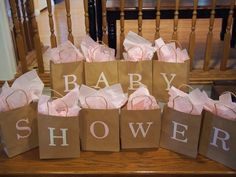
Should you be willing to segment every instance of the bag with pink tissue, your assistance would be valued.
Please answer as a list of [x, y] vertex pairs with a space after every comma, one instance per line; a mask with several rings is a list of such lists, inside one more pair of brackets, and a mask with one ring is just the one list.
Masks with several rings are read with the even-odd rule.
[[138, 148], [158, 148], [159, 146], [161, 127], [161, 111], [159, 106], [154, 97], [149, 93], [148, 89], [144, 87], [140, 87], [134, 92], [130, 95], [128, 100], [127, 107], [121, 109], [120, 121], [121, 141], [121, 149]]
[[155, 45], [157, 52], [158, 59], [157, 60], [153, 60], [153, 96], [160, 101], [167, 102], [169, 97], [168, 92], [172, 85], [173, 86], [178, 87], [182, 84], [188, 84], [189, 78], [190, 63], [189, 56], [185, 48], [183, 50], [181, 45], [178, 41], [174, 41], [167, 44], [161, 39], [163, 38], [160, 38], [155, 41]]
[[153, 56], [155, 52], [155, 48], [153, 46], [152, 48], [152, 43], [142, 37], [131, 31], [127, 34], [123, 44], [126, 51], [126, 52], [123, 53], [124, 60], [131, 61], [139, 61], [148, 60], [152, 60]]
[[178, 153], [186, 155], [191, 157], [196, 158], [198, 153], [198, 145], [200, 133], [203, 106], [205, 102], [205, 95], [198, 89], [192, 90], [189, 94], [185, 93], [178, 89], [172, 86], [169, 91], [170, 95], [168, 105], [164, 107], [162, 118], [162, 122], [161, 141], [160, 146]]
[[[50, 57], [51, 61], [50, 63], [51, 87], [53, 90], [57, 90], [60, 94], [65, 95], [74, 88], [75, 88], [75, 85], [80, 85], [84, 83], [84, 71], [83, 62], [85, 58], [79, 49], [78, 49], [69, 41], [66, 42], [61, 44], [56, 48], [51, 49]], [[55, 93], [51, 92], [52, 96]]]
[[236, 166], [235, 162], [236, 156], [236, 140], [235, 142], [236, 136], [236, 103], [232, 102], [231, 93], [234, 97], [236, 95], [230, 92], [226, 92], [219, 96], [219, 100], [213, 100], [208, 98], [204, 106], [205, 112], [203, 119], [201, 134], [199, 149], [199, 153], [213, 160], [223, 164], [235, 170], [236, 170]]
[[38, 141], [37, 118], [37, 101], [41, 95], [43, 90], [44, 85], [38, 76], [36, 71], [33, 70], [24, 74], [15, 80], [11, 87], [9, 86], [7, 82], [3, 85], [2, 90], [0, 94], [0, 135], [4, 150], [8, 157], [12, 157], [27, 151], [34, 148], [38, 146]]
[[[152, 71], [152, 62], [153, 56], [155, 52], [155, 48], [151, 46], [153, 44], [142, 37], [133, 32], [130, 31], [127, 35], [125, 39], [123, 44], [126, 51], [126, 52], [123, 53], [124, 60], [121, 60], [118, 64], [119, 83], [121, 83], [123, 90], [129, 94], [133, 93], [136, 90], [142, 85], [145, 85], [152, 94]], [[141, 82], [136, 82], [134, 81], [138, 80]]]
[[81, 106], [82, 106], [80, 123], [81, 127], [81, 141], [82, 149], [86, 151], [111, 151], [116, 152], [120, 150], [119, 129], [119, 110], [127, 101], [127, 95], [123, 93], [123, 91], [120, 84], [116, 84], [99, 90], [98, 90], [82, 85], [80, 89], [80, 93], [79, 97]]
[[[63, 97], [54, 99], [46, 95], [41, 95], [38, 106], [38, 127], [39, 145], [40, 159], [47, 159], [70, 158], [74, 158], [80, 156], [79, 123], [79, 112], [81, 108], [78, 105], [78, 101], [79, 89], [77, 86]], [[58, 131], [63, 133], [63, 145], [56, 143], [60, 142], [52, 140], [55, 135]], [[56, 91], [54, 91], [59, 95]]]
[[84, 64], [85, 72], [85, 83], [87, 86], [99, 89], [118, 83], [118, 79], [117, 62], [115, 59], [115, 50], [104, 45], [102, 45], [94, 41], [93, 40], [93, 39], [88, 36], [87, 36], [85, 37], [84, 37], [81, 43], [81, 48], [83, 52], [86, 59], [85, 66]]

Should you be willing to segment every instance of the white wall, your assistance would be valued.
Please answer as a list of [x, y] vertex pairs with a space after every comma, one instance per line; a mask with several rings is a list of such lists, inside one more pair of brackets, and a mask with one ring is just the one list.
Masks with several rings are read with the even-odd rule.
[[0, 80], [10, 80], [14, 78], [16, 71], [16, 59], [14, 53], [13, 45], [10, 31], [5, 4], [5, 2], [4, 0], [0, 0]]

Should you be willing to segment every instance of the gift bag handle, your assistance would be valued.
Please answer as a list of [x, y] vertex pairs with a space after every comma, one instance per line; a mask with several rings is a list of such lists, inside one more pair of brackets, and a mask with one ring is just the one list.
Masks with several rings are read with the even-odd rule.
[[15, 90], [8, 95], [5, 99], [5, 101], [9, 109], [11, 110], [10, 105], [8, 101], [9, 98], [17, 92], [22, 92], [24, 95], [26, 99], [26, 104], [24, 106], [28, 105], [29, 101], [27, 94], [23, 89], [17, 89]]
[[138, 95], [140, 96], [136, 96], [131, 99], [131, 107], [133, 110], [133, 103], [134, 99], [144, 97], [148, 98], [150, 100], [151, 104], [149, 104], [149, 108], [150, 110], [153, 103], [153, 101], [150, 96], [146, 95]]
[[[163, 45], [158, 49], [156, 50], [159, 50], [159, 53], [162, 58], [163, 56], [161, 52], [162, 48], [165, 46], [169, 48], [165, 43], [164, 45]], [[175, 49], [171, 47], [170, 46], [171, 50], [173, 50], [175, 54], [175, 59], [177, 64], [178, 59], [177, 61], [177, 53]]]
[[181, 84], [178, 88], [179, 90], [183, 88], [184, 87], [186, 87], [190, 89], [191, 91], [195, 89], [191, 86], [187, 84]]
[[[66, 50], [66, 49], [62, 49], [60, 50], [59, 51], [59, 55], [61, 61], [61, 53]], [[76, 51], [75, 54], [76, 52], [76, 61], [80, 61], [77, 59], [78, 57], [78, 55]], [[75, 49], [71, 46], [67, 48], [68, 49]]]
[[236, 94], [232, 92], [228, 91], [223, 92], [221, 95], [223, 95], [229, 93], [236, 98]]
[[87, 101], [88, 98], [97, 97], [99, 97], [103, 99], [104, 100], [106, 109], [108, 109], [108, 104], [105, 98], [106, 97], [100, 96], [86, 96], [85, 98], [85, 102], [88, 108], [91, 109]]
[[236, 111], [227, 105], [221, 102], [217, 102], [219, 103], [214, 103], [215, 113], [217, 115], [218, 115], [217, 110], [217, 106], [215, 105], [220, 104], [221, 104], [230, 110], [236, 115]]
[[[93, 58], [96, 58], [95, 57], [95, 51], [100, 47], [106, 47], [106, 45], [104, 44], [98, 44], [97, 46], [91, 49], [90, 49], [93, 57], [92, 56], [91, 60], [93, 63]], [[111, 56], [111, 52], [109, 50], [109, 56]], [[111, 58], [108, 59], [111, 60]]]
[[191, 101], [188, 97], [178, 96], [176, 96], [173, 100], [173, 110], [175, 107], [175, 103], [176, 99], [181, 98], [187, 98], [187, 99], [191, 105], [191, 109], [189, 113], [190, 115], [192, 112], [194, 107], [192, 102]]
[[182, 47], [181, 43], [177, 40], [169, 40], [168, 43], [173, 42], [174, 42], [178, 45], [181, 50], [182, 50], [183, 47]]
[[58, 99], [62, 101], [66, 107], [66, 118], [68, 115], [68, 109], [69, 109], [67, 104], [65, 103], [66, 102], [61, 99], [61, 98], [55, 97], [50, 98], [52, 99], [47, 100], [47, 104], [48, 116], [50, 111], [49, 110], [49, 101], [51, 101], [55, 99]]
[[[144, 60], [144, 51], [142, 47], [138, 45], [136, 46], [134, 46], [140, 48], [142, 52], [141, 62], [142, 61]], [[130, 47], [127, 51], [127, 52], [132, 49], [132, 47]], [[127, 54], [128, 54], [129, 53], [127, 53]]]

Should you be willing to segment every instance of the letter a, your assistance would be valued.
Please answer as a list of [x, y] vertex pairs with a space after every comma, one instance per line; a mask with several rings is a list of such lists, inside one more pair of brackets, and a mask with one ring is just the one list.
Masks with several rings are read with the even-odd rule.
[[104, 73], [102, 72], [99, 77], [99, 78], [97, 82], [95, 87], [94, 85], [94, 88], [99, 89], [100, 88], [99, 85], [100, 83], [104, 83], [105, 85], [105, 87], [109, 87], [109, 85]]

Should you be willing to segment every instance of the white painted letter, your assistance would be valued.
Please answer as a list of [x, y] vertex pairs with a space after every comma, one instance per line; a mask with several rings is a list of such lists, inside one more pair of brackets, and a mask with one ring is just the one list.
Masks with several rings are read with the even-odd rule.
[[98, 82], [97, 80], [96, 86], [93, 87], [99, 89], [100, 88], [99, 85], [100, 83], [104, 83], [105, 85], [105, 87], [109, 87], [109, 85], [104, 73], [102, 72], [99, 77]]
[[170, 89], [172, 81], [173, 81], [176, 76], [176, 74], [169, 74], [171, 75], [171, 79], [169, 81], [166, 75], [166, 73], [160, 73], [163, 77], [167, 85], [166, 91], [167, 90], [168, 91]]
[[[76, 80], [77, 82], [77, 77], [74, 75], [66, 75], [62, 76], [64, 77], [65, 91], [63, 92], [69, 92], [69, 91], [74, 89], [77, 85]], [[70, 85], [73, 84], [74, 86], [74, 88], [70, 89], [69, 90], [69, 85]], [[69, 77], [73, 78], [71, 79], [73, 80], [69, 81]]]
[[[172, 121], [173, 125], [174, 123], [173, 134], [171, 138], [178, 141], [182, 142], [187, 143], [187, 138], [184, 139], [180, 139], [176, 137], [176, 134], [179, 133], [184, 138], [185, 130], [186, 130], [188, 130], [188, 126], [183, 124], [178, 123], [174, 121]], [[180, 126], [184, 128], [184, 129], [186, 129], [182, 131], [177, 130], [178, 127], [176, 126]]]
[[19, 134], [17, 134], [17, 138], [18, 140], [21, 139], [28, 138], [31, 134], [32, 131], [30, 127], [26, 127], [18, 125], [22, 122], [26, 122], [24, 123], [29, 124], [29, 122], [28, 118], [26, 119], [21, 119], [16, 122], [16, 129], [19, 130], [24, 131], [28, 131], [28, 133], [26, 135], [22, 136]]
[[[142, 77], [140, 74], [131, 73], [133, 74], [129, 73], [128, 73], [130, 81], [130, 84], [128, 89], [131, 90], [136, 90], [138, 88], [142, 85], [144, 85], [141, 83]], [[137, 79], [135, 79], [136, 76]]]
[[136, 138], [140, 129], [141, 132], [143, 137], [145, 138], [151, 125], [154, 123], [152, 122], [147, 122], [148, 126], [146, 130], [146, 132], [143, 127], [143, 123], [138, 123], [140, 122], [135, 123], [138, 125], [137, 131], [136, 129], [136, 133], [133, 126], [134, 123], [130, 122], [129, 125], [129, 126], [134, 137]]
[[[105, 122], [100, 121], [97, 121], [93, 122], [90, 126], [90, 131], [93, 136], [98, 139], [103, 139], [107, 137], [109, 133], [109, 129], [107, 125], [108, 124], [103, 123]], [[94, 130], [95, 128], [94, 129], [95, 124], [100, 124], [104, 126], [104, 131], [105, 129], [104, 134], [104, 135], [100, 137], [96, 135]]]
[[[227, 132], [221, 129], [219, 129], [215, 127], [213, 127], [214, 131], [213, 139], [211, 143], [210, 144], [216, 147], [218, 147], [217, 142], [217, 140], [220, 140], [222, 143], [223, 150], [228, 151], [230, 150], [229, 146], [228, 148], [225, 141], [230, 139], [230, 134]], [[224, 137], [220, 137], [218, 136], [219, 134], [220, 132], [223, 136], [224, 134]]]
[[49, 146], [56, 146], [56, 145], [54, 141], [55, 138], [60, 138], [62, 139], [62, 143], [61, 146], [68, 146], [67, 142], [67, 138], [66, 134], [68, 129], [64, 128], [64, 129], [62, 128], [60, 129], [62, 133], [62, 136], [55, 136], [54, 133], [55, 128], [48, 127], [50, 134], [50, 142]]

